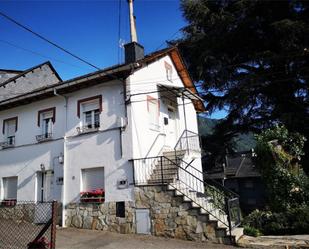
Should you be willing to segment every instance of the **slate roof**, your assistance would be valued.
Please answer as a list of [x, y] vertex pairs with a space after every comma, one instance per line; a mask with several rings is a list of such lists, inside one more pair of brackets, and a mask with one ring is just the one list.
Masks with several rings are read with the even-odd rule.
[[[133, 63], [115, 65], [111, 67], [106, 68], [84, 75], [52, 85], [35, 89], [34, 91], [11, 98], [0, 101], [0, 111], [6, 109], [12, 108], [21, 105], [26, 104], [46, 98], [54, 96], [54, 91], [63, 94], [84, 88], [92, 85], [99, 84], [103, 82], [118, 79], [123, 79], [129, 76], [133, 72], [156, 60], [161, 58], [166, 55], [170, 55], [179, 75], [186, 87], [190, 89], [194, 93], [198, 93], [189, 74], [178, 50], [176, 47], [170, 47], [148, 54], [144, 58]], [[22, 72], [22, 73], [0, 84], [0, 87], [13, 81], [27, 73], [47, 63], [49, 64], [57, 77], [62, 80], [52, 66], [50, 62], [46, 62], [39, 65]], [[205, 111], [205, 107], [201, 101], [193, 101], [196, 111]]]
[[209, 172], [206, 176], [209, 178], [214, 179], [222, 179], [223, 177], [228, 178], [239, 178], [256, 177], [260, 177], [261, 175], [258, 171], [253, 162], [252, 158], [252, 154], [251, 150], [246, 152], [242, 152], [232, 155], [228, 155], [227, 158], [227, 165], [225, 166], [224, 173], [222, 169], [221, 172], [212, 172], [214, 173]]

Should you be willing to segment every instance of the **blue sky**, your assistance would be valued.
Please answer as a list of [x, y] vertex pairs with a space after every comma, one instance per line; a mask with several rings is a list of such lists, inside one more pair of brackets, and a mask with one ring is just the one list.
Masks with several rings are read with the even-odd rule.
[[[5, 1], [0, 3], [0, 10], [35, 31], [101, 68], [110, 66], [118, 63], [119, 0], [109, 1]], [[68, 79], [94, 70], [94, 69], [74, 59], [3, 18], [0, 16], [0, 48], [1, 52], [0, 63], [0, 68], [23, 69], [29, 68], [46, 60], [50, 60], [64, 80]], [[146, 53], [156, 50], [164, 41], [168, 39], [176, 32], [185, 25], [179, 7], [179, 1], [156, 1], [136, 0], [134, 4], [139, 42], [145, 47]], [[129, 41], [128, 5], [126, 0], [121, 0], [121, 22], [120, 27], [122, 40]], [[50, 58], [42, 57], [14, 47], [8, 43], [42, 54]], [[65, 64], [58, 61], [67, 62]]]
[[[0, 10], [31, 29], [102, 69], [121, 62], [119, 55], [119, 0], [83, 1], [26, 1], [0, 1]], [[96, 70], [67, 55], [0, 16], [0, 68], [24, 70], [48, 60], [52, 63], [62, 78], [66, 80]], [[135, 0], [134, 5], [137, 27], [138, 40], [145, 48], [146, 53], [165, 47], [164, 41], [179, 37], [182, 33], [176, 32], [186, 25], [180, 10], [179, 1], [175, 0]], [[121, 0], [120, 25], [120, 38], [125, 41], [129, 41], [128, 5], [126, 0]], [[214, 116], [216, 118], [221, 117], [220, 113]]]

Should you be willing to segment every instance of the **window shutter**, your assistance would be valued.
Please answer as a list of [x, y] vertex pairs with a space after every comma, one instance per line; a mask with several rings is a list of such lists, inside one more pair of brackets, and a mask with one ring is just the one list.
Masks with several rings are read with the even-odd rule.
[[6, 177], [8, 178], [3, 178], [4, 188], [4, 199], [17, 199], [17, 188], [18, 178], [16, 177]]
[[100, 189], [104, 188], [104, 168], [102, 167], [99, 168], [83, 169], [82, 173], [83, 183], [83, 191], [90, 191], [96, 189]]
[[88, 103], [86, 102], [82, 104], [82, 111], [85, 112], [95, 110], [100, 109], [99, 106], [99, 100], [95, 100], [97, 101], [88, 102]]
[[53, 111], [50, 111], [42, 113], [42, 118], [44, 119], [53, 118], [54, 114], [53, 115]]

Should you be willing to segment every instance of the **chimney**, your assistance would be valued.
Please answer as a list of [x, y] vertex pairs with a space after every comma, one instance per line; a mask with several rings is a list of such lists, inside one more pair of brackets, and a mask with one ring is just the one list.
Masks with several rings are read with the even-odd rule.
[[130, 27], [130, 32], [131, 42], [127, 44], [124, 45], [125, 51], [125, 63], [131, 63], [144, 58], [144, 47], [137, 42], [137, 38], [136, 27], [135, 17], [133, 13], [133, 0], [128, 0], [129, 6]]

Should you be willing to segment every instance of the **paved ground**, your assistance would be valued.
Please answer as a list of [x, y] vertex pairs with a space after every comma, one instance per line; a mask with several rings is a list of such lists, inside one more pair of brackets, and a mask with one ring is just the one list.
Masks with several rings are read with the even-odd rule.
[[263, 236], [257, 237], [243, 236], [238, 242], [240, 246], [249, 247], [247, 248], [266, 249], [301, 249], [307, 248], [309, 249], [309, 235], [294, 235], [292, 236]]
[[88, 230], [83, 230], [70, 228], [66, 228], [57, 230], [57, 238], [56, 249], [194, 249], [235, 249], [236, 247], [210, 243], [211, 242], [203, 243], [193, 242], [173, 239], [169, 239], [151, 236], [139, 235], [134, 235], [120, 234], [107, 232]]

